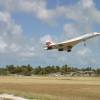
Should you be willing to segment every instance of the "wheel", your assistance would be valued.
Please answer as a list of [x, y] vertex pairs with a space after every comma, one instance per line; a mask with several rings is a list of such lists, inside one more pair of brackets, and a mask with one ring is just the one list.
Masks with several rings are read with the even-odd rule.
[[71, 49], [68, 49], [67, 52], [71, 52]]

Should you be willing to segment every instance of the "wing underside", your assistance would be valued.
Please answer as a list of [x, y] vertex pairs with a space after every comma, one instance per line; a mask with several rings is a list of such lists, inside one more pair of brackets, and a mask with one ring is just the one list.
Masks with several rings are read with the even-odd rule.
[[78, 40], [76, 41], [66, 41], [61, 43], [55, 44], [52, 45], [53, 50], [54, 49], [58, 49], [59, 51], [62, 50], [63, 51], [64, 50], [68, 50], [69, 51], [73, 48], [71, 47], [75, 47], [73, 46], [77, 44], [81, 41]]

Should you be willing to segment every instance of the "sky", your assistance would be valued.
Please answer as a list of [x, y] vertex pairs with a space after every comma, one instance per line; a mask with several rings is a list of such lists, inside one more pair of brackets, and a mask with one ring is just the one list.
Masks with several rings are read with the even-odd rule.
[[54, 42], [59, 42], [79, 36], [80, 36], [87, 33], [100, 32], [100, 0], [0, 0], [0, 66], [11, 65], [9, 64], [22, 65], [31, 64], [32, 66], [36, 66], [40, 65], [44, 66], [49, 65], [62, 65], [67, 64], [71, 66], [79, 67], [90, 66], [96, 67], [100, 67], [100, 37], [97, 37], [90, 40], [86, 41], [86, 45], [85, 47], [83, 42], [77, 45], [73, 48], [71, 53], [67, 53], [66, 51], [62, 52], [58, 52], [57, 50], [47, 51], [43, 49], [46, 40], [51, 40]]

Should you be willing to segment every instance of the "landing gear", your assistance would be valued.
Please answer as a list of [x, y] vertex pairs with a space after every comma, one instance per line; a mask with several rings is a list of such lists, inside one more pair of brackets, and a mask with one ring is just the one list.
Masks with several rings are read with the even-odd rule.
[[57, 50], [59, 51], [64, 51], [64, 49], [62, 48], [60, 49]]
[[71, 52], [72, 46], [68, 46], [67, 48], [67, 52]]
[[71, 49], [68, 49], [67, 52], [71, 52]]

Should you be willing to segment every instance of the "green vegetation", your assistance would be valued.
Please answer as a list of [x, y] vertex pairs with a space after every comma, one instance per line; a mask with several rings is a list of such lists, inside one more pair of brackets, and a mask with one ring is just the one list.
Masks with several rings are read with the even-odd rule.
[[15, 66], [13, 65], [7, 65], [6, 67], [0, 68], [0, 75], [8, 75], [12, 74], [21, 75], [27, 76], [36, 75], [45, 75], [55, 73], [60, 73], [62, 75], [67, 74], [71, 72], [76, 72], [81, 71], [85, 72], [83, 71], [92, 71], [98, 76], [100, 76], [100, 68], [94, 69], [90, 67], [82, 68], [78, 69], [80, 68], [77, 68], [71, 67], [67, 65], [61, 66], [47, 66], [43, 67], [39, 66], [38, 67], [34, 67], [28, 64], [28, 65]]

